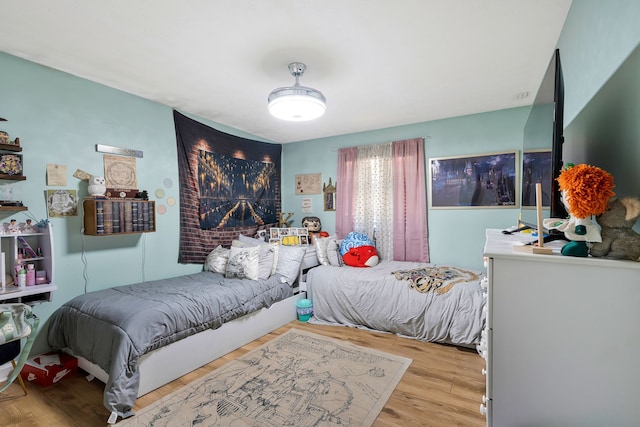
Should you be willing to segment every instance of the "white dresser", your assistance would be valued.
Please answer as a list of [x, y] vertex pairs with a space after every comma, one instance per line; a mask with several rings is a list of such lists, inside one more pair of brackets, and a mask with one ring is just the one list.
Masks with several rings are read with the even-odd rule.
[[498, 230], [488, 230], [484, 254], [487, 259], [488, 287], [488, 308], [487, 327], [481, 353], [486, 360], [487, 392], [482, 410], [486, 410], [487, 426], [504, 427], [565, 427], [640, 426], [640, 263], [592, 258], [565, 257], [557, 253], [550, 255], [537, 255], [514, 252], [513, 242], [532, 240], [525, 236], [505, 236]]

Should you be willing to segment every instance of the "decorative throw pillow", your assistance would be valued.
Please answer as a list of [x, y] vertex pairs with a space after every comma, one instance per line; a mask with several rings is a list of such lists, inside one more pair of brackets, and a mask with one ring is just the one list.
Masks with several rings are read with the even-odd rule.
[[228, 262], [229, 250], [219, 245], [209, 253], [205, 261], [204, 267], [206, 271], [210, 271], [222, 274], [225, 274], [227, 262]]
[[335, 240], [335, 236], [330, 236], [328, 237], [317, 237], [313, 240], [315, 240], [314, 245], [316, 249], [316, 253], [319, 263], [323, 265], [331, 265], [329, 261], [327, 252], [328, 246], [331, 240]]
[[275, 248], [271, 245], [267, 244], [263, 244], [259, 246], [259, 268], [258, 279], [265, 280], [269, 278], [275, 271]]
[[342, 256], [340, 255], [339, 248], [342, 241], [334, 239], [330, 239], [327, 245], [327, 258], [330, 265], [335, 266], [342, 266], [344, 265]]
[[276, 272], [284, 277], [285, 281], [290, 285], [292, 285], [298, 277], [300, 270], [301, 263], [306, 252], [306, 246], [288, 246], [280, 245], [278, 248], [278, 256]]
[[231, 246], [229, 254], [229, 259], [226, 266], [225, 275], [226, 278], [245, 278], [257, 281], [259, 273], [259, 257], [260, 247], [241, 247]]
[[366, 235], [362, 233], [352, 231], [345, 237], [340, 245], [340, 255], [343, 256], [352, 248], [356, 248], [362, 246], [375, 246], [373, 242]]
[[245, 247], [260, 247], [259, 260], [259, 271], [258, 278], [262, 280], [268, 279], [271, 275], [275, 273], [276, 267], [276, 255], [277, 247], [264, 242], [264, 241], [240, 234], [237, 240], [232, 241], [232, 246]]

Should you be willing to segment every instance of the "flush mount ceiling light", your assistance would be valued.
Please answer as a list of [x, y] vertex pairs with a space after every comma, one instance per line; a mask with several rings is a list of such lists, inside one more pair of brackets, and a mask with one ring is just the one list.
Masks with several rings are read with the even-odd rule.
[[268, 98], [268, 108], [271, 114], [277, 118], [289, 121], [306, 121], [315, 119], [323, 115], [326, 109], [326, 100], [323, 94], [319, 90], [299, 85], [299, 79], [303, 74], [306, 69], [306, 65], [302, 63], [296, 62], [288, 65], [291, 75], [295, 77], [295, 85], [288, 87], [281, 87], [276, 89], [271, 92]]

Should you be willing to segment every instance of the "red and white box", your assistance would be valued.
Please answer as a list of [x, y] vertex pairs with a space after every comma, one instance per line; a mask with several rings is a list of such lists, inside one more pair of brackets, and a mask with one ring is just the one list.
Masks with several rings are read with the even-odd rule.
[[63, 353], [50, 352], [37, 356], [28, 359], [21, 372], [21, 375], [24, 380], [43, 386], [49, 386], [67, 377], [76, 373], [78, 364], [77, 358]]

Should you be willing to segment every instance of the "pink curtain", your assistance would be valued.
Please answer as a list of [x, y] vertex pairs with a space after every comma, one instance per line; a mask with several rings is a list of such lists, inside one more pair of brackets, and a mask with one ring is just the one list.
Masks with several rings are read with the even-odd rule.
[[429, 262], [426, 196], [426, 189], [424, 141], [421, 137], [402, 141], [397, 141], [392, 143], [393, 169], [393, 260], [408, 261]]
[[342, 148], [338, 150], [338, 165], [336, 185], [336, 234], [339, 239], [344, 238], [347, 234], [353, 230], [354, 204], [356, 188], [358, 147], [352, 147], [350, 148]]

